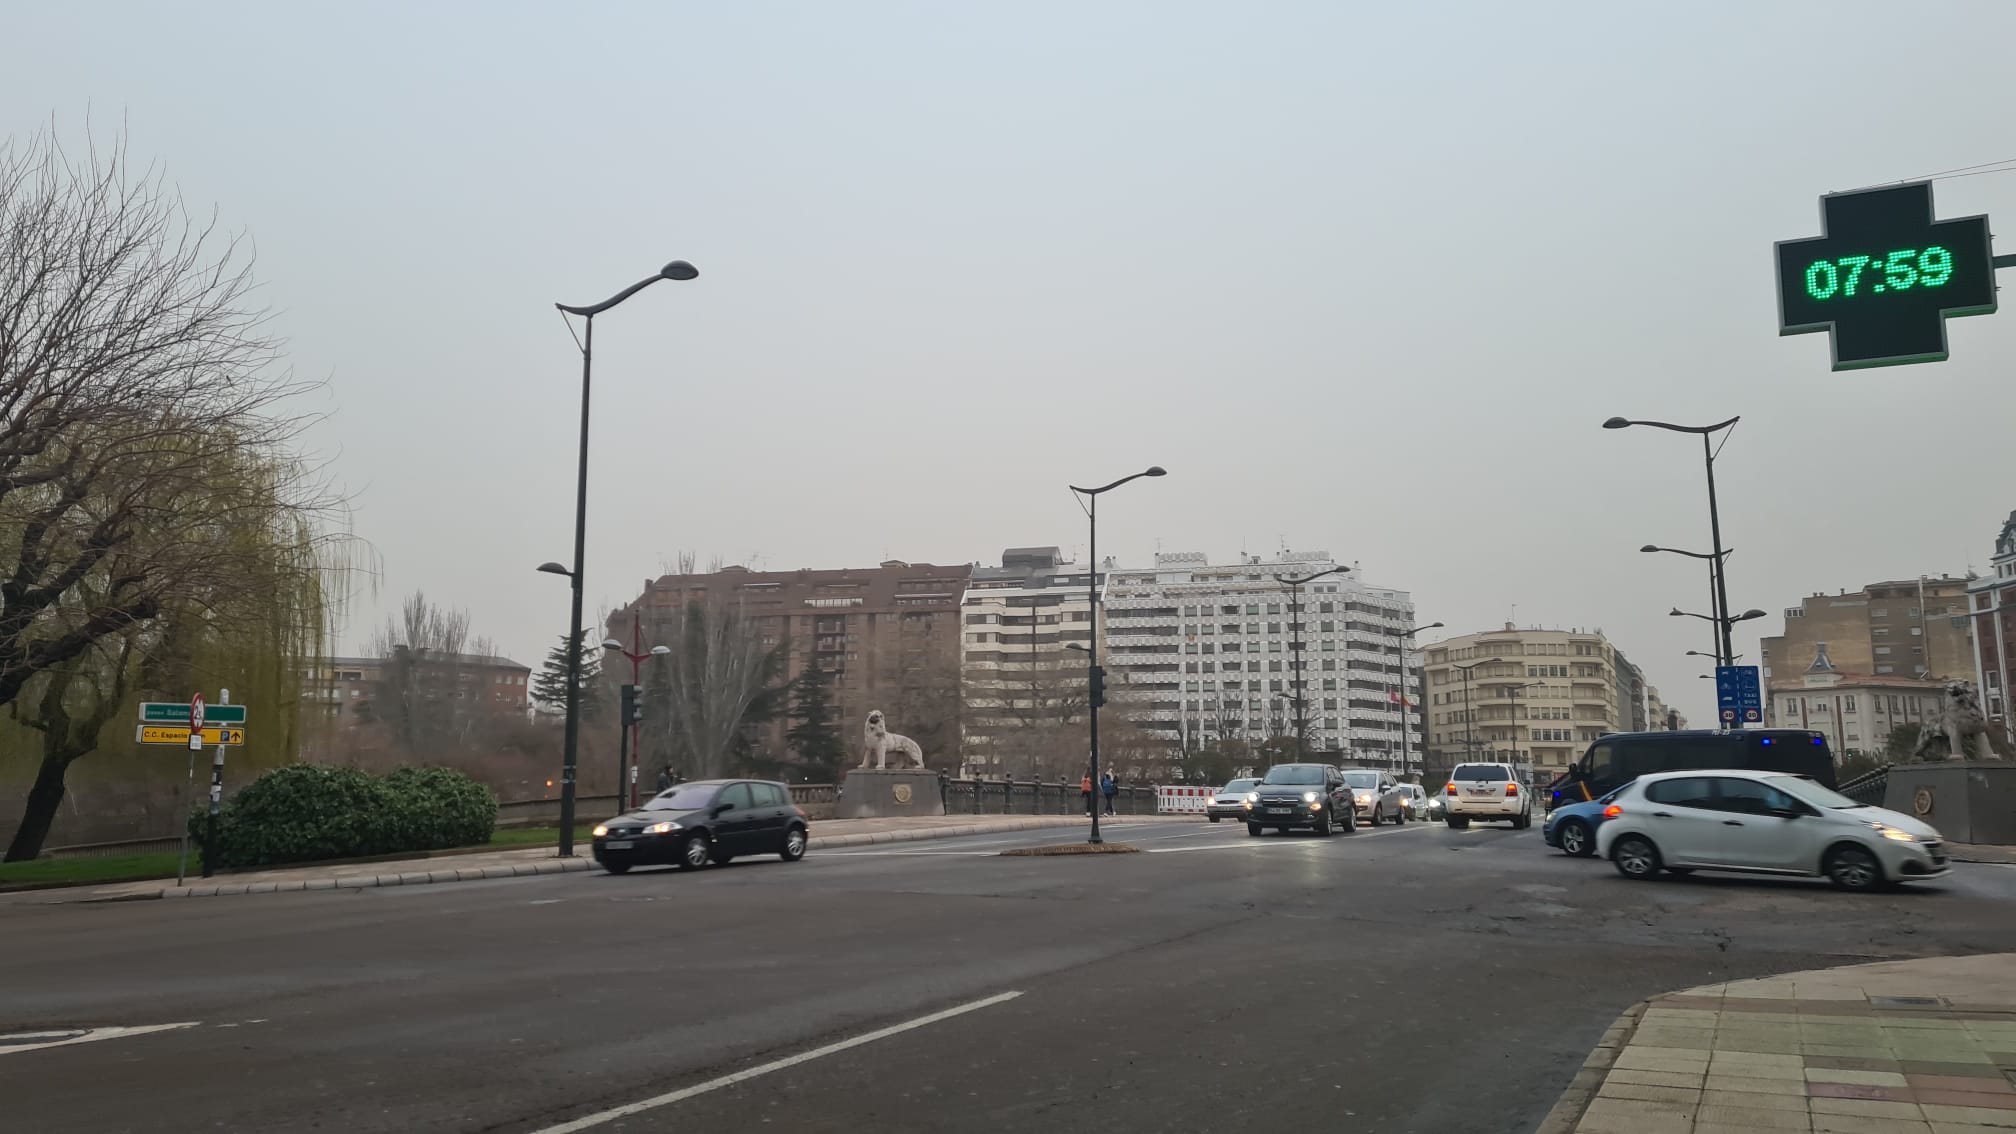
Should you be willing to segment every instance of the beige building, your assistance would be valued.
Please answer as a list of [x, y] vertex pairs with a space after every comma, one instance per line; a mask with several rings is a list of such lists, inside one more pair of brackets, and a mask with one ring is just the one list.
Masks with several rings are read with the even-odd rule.
[[1819, 643], [1826, 643], [1831, 664], [1843, 672], [1884, 677], [1928, 678], [1975, 677], [1975, 654], [1968, 617], [1967, 579], [1943, 577], [1872, 583], [1858, 591], [1812, 595], [1784, 611], [1785, 632], [1761, 641], [1762, 677], [1770, 684], [1775, 673], [1788, 681], [1798, 682], [1816, 660]]
[[1082, 764], [1087, 694], [1086, 655], [1067, 650], [1068, 644], [1088, 645], [1092, 636], [1089, 566], [1067, 563], [1058, 547], [1029, 547], [1004, 550], [1000, 567], [973, 566], [961, 603], [961, 672], [965, 694], [963, 774], [989, 777], [1042, 775], [1054, 778], [1066, 759]]
[[[1619, 705], [1618, 652], [1600, 632], [1524, 629], [1508, 624], [1503, 629], [1452, 638], [1423, 647], [1426, 698], [1428, 770], [1438, 776], [1466, 758], [1510, 761], [1543, 781], [1563, 771], [1597, 737], [1636, 719], [1629, 706]], [[1646, 685], [1649, 716], [1657, 691]]]
[[1837, 760], [1853, 755], [1876, 755], [1882, 752], [1892, 730], [1904, 724], [1922, 724], [1939, 712], [1940, 681], [1891, 675], [1854, 674], [1837, 669], [1829, 657], [1829, 643], [1817, 643], [1816, 657], [1801, 677], [1776, 679], [1770, 684], [1767, 722], [1774, 727], [1808, 729], [1825, 733]]

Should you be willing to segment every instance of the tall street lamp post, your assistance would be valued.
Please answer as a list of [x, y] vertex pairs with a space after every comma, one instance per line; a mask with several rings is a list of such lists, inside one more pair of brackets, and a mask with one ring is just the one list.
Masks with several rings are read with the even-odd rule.
[[1291, 594], [1291, 644], [1294, 672], [1291, 676], [1290, 688], [1293, 695], [1296, 735], [1296, 760], [1306, 761], [1306, 744], [1308, 732], [1306, 696], [1303, 672], [1303, 650], [1300, 593], [1302, 586], [1327, 576], [1348, 572], [1350, 567], [1338, 566], [1298, 578], [1279, 574], [1273, 575], [1276, 581], [1289, 587]]
[[1440, 621], [1397, 632], [1395, 636], [1401, 640], [1400, 653], [1400, 675], [1399, 690], [1395, 695], [1400, 707], [1401, 750], [1400, 755], [1400, 773], [1404, 778], [1408, 773], [1408, 720], [1407, 716], [1408, 702], [1407, 697], [1409, 669], [1407, 662], [1408, 640], [1421, 631], [1444, 627]]
[[[1714, 562], [1723, 566], [1724, 549], [1721, 541], [1714, 469], [1715, 455], [1711, 439], [1714, 433], [1733, 427], [1740, 420], [1739, 416], [1708, 426], [1685, 426], [1655, 421], [1644, 421], [1613, 417], [1602, 423], [1605, 429], [1619, 429], [1640, 425], [1684, 433], [1698, 434], [1702, 439], [1707, 482]], [[1717, 616], [1721, 619], [1719, 644], [1722, 657], [1734, 654], [1729, 629], [1731, 622], [1726, 585], [1726, 570], [1717, 570], [1715, 580]]]
[[641, 748], [638, 724], [637, 700], [641, 697], [641, 664], [652, 657], [669, 655], [670, 648], [661, 644], [647, 649], [642, 648], [641, 615], [633, 606], [632, 645], [626, 649], [620, 641], [612, 637], [602, 641], [603, 648], [627, 658], [632, 664], [633, 677], [627, 696], [621, 698], [624, 719], [619, 734], [619, 772], [617, 792], [620, 804], [627, 791], [628, 807], [635, 808], [638, 804], [637, 774], [633, 768], [633, 753], [636, 763], [641, 764]]
[[[1718, 555], [1710, 553], [1702, 553], [1648, 544], [1639, 549], [1644, 553], [1669, 553], [1707, 561], [1709, 565], [1711, 609], [1717, 617], [1724, 617], [1729, 613], [1723, 604], [1726, 596], [1722, 594], [1719, 582], [1722, 568], [1734, 548], [1726, 549]], [[1733, 656], [1727, 661], [1722, 660], [1723, 643], [1718, 633], [1711, 646], [1716, 652], [1705, 656], [1715, 658], [1717, 665], [1733, 664]]]
[[1466, 738], [1465, 743], [1466, 759], [1475, 760], [1475, 713], [1471, 689], [1471, 671], [1478, 666], [1500, 662], [1502, 658], [1495, 657], [1476, 661], [1468, 664], [1455, 664], [1451, 667], [1463, 672], [1464, 708], [1466, 719]]
[[582, 638], [582, 619], [585, 546], [585, 517], [588, 467], [593, 318], [660, 280], [691, 280], [698, 276], [697, 268], [683, 260], [668, 262], [657, 274], [635, 283], [600, 303], [580, 306], [554, 304], [562, 313], [583, 316], [586, 327], [580, 345], [583, 366], [574, 545], [571, 570], [549, 562], [538, 570], [570, 577], [571, 597], [565, 728], [564, 733], [559, 855], [567, 858], [573, 855], [579, 715], [580, 645]]
[[[1099, 577], [1100, 569], [1096, 551], [1096, 505], [1100, 495], [1141, 477], [1162, 477], [1167, 471], [1159, 465], [1096, 488], [1069, 486], [1073, 492], [1086, 496], [1089, 531], [1088, 554], [1091, 569], [1088, 579], [1088, 591], [1091, 625], [1091, 635], [1088, 656], [1089, 747], [1088, 774], [1096, 790], [1099, 780], [1098, 737], [1098, 712], [1104, 698], [1104, 672], [1098, 663], [1098, 648], [1101, 636]], [[1099, 827], [1099, 808], [1094, 806], [1088, 843], [1097, 844], [1103, 843]]]

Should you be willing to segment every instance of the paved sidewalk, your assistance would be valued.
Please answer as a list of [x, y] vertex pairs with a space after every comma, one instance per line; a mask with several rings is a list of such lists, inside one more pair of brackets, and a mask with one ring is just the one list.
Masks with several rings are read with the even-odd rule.
[[[578, 842], [576, 858], [561, 859], [548, 847], [398, 860], [296, 867], [222, 874], [206, 880], [193, 877], [182, 888], [159, 880], [102, 886], [28, 891], [6, 897], [38, 904], [156, 899], [415, 885], [596, 870], [588, 844]], [[1082, 828], [1088, 823], [1084, 815], [950, 815], [946, 816], [814, 821], [809, 850], [955, 837], [1042, 828]], [[1201, 818], [1181, 815], [1102, 817], [1102, 827]]]
[[1541, 1128], [1541, 1134], [1732, 1134], [1739, 1132], [1794, 1131], [1822, 1134], [2005, 1134], [2016, 1129], [2016, 953], [1887, 962], [1704, 986], [1655, 998], [1621, 1017]]

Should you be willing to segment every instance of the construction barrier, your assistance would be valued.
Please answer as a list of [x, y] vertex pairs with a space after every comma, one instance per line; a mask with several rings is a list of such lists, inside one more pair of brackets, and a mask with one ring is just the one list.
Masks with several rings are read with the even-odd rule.
[[1203, 813], [1218, 789], [1214, 787], [1157, 786], [1157, 813], [1165, 814], [1178, 813]]

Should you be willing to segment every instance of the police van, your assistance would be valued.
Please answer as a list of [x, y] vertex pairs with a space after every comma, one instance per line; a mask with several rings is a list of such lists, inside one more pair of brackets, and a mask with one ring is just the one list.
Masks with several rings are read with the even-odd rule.
[[1641, 776], [1657, 772], [1718, 769], [1742, 769], [1779, 772], [1809, 777], [1830, 788], [1836, 785], [1835, 763], [1824, 733], [1780, 728], [1723, 731], [1699, 730], [1607, 734], [1593, 742], [1583, 756], [1549, 786], [1549, 807], [1595, 799]]

